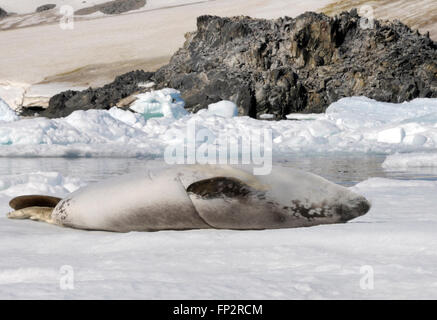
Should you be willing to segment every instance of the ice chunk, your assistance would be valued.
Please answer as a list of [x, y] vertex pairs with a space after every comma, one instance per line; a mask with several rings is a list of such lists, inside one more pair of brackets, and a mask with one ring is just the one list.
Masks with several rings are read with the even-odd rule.
[[140, 114], [133, 113], [127, 110], [123, 110], [117, 107], [114, 107], [109, 110], [109, 113], [113, 118], [123, 122], [134, 127], [139, 128], [140, 128], [145, 125], [145, 121], [143, 116], [139, 115]]
[[287, 115], [286, 114], [286, 118], [290, 120], [302, 120], [300, 121], [309, 120], [316, 120], [323, 119], [325, 118], [325, 114], [316, 114], [312, 113], [310, 114], [306, 114], [292, 113]]
[[416, 134], [412, 135], [409, 135], [404, 138], [403, 142], [406, 144], [414, 146], [420, 146], [424, 145], [427, 141], [427, 137], [424, 136], [420, 134]]
[[147, 119], [159, 117], [178, 119], [188, 114], [188, 112], [184, 109], [185, 103], [181, 96], [179, 91], [171, 88], [165, 88], [165, 89], [143, 93], [136, 96], [138, 98], [130, 107], [130, 109], [139, 113], [143, 114], [144, 118]]
[[395, 127], [397, 128], [392, 128], [379, 132], [377, 138], [378, 142], [395, 144], [397, 143], [401, 143], [403, 140], [405, 136], [405, 131], [403, 128]]
[[259, 117], [260, 119], [265, 120], [271, 120], [275, 118], [275, 115], [271, 114], [261, 114]]
[[349, 98], [343, 98], [336, 102], [330, 105], [326, 111], [326, 115], [330, 120], [335, 121], [339, 120], [344, 127], [353, 129], [362, 128], [368, 128], [382, 126], [388, 123], [398, 122], [418, 118], [413, 122], [418, 122], [420, 117], [422, 120], [429, 118], [436, 119], [437, 109], [437, 99], [427, 99], [421, 98], [399, 104], [391, 103], [379, 102], [366, 97], [351, 97]]
[[221, 116], [226, 118], [230, 118], [234, 117], [238, 115], [238, 110], [237, 105], [233, 102], [225, 100], [222, 100], [222, 101], [208, 105], [208, 113], [212, 115], [216, 115]]
[[0, 123], [1, 121], [6, 122], [10, 122], [15, 121], [19, 119], [15, 112], [13, 111], [5, 101], [0, 98]]

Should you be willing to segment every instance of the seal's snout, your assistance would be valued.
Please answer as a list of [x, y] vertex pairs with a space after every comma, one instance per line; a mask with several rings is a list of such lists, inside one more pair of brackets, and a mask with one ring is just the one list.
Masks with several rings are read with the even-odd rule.
[[358, 203], [355, 207], [355, 210], [357, 214], [357, 216], [361, 216], [364, 215], [370, 210], [371, 206], [370, 202], [365, 198], [364, 197], [360, 197], [358, 201]]
[[338, 206], [336, 212], [340, 215], [340, 219], [342, 222], [346, 222], [353, 219], [364, 215], [370, 210], [371, 206], [370, 202], [364, 197], [363, 196], [359, 196], [351, 200], [346, 204], [345, 204]]

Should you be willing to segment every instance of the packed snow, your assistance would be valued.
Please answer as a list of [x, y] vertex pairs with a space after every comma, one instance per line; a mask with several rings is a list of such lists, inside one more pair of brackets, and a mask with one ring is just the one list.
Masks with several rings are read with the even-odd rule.
[[81, 179], [61, 176], [53, 171], [0, 177], [0, 257], [8, 257], [0, 260], [0, 299], [30, 298], [165, 299], [355, 299], [396, 298], [437, 299], [437, 281], [435, 275], [437, 260], [437, 248], [436, 181], [405, 181], [377, 178], [366, 180], [352, 188], [372, 201], [373, 207], [368, 214], [346, 224], [320, 226], [308, 228], [256, 231], [200, 230], [179, 232], [129, 233], [123, 234], [75, 230], [27, 220], [8, 220], [5, 215], [10, 198], [25, 193], [50, 194], [62, 197], [84, 184]]
[[229, 137], [240, 137], [249, 139], [255, 134], [260, 134], [266, 130], [271, 132], [273, 155], [278, 158], [286, 158], [289, 154], [302, 153], [342, 153], [393, 154], [397, 152], [435, 152], [437, 148], [437, 99], [416, 99], [410, 102], [396, 104], [379, 102], [363, 97], [344, 98], [332, 104], [323, 115], [288, 115], [291, 120], [273, 121], [256, 120], [248, 117], [234, 117], [236, 110], [235, 104], [224, 101], [211, 105], [206, 109], [193, 114], [186, 111], [179, 92], [173, 89], [164, 90], [141, 94], [131, 107], [135, 112], [120, 109], [77, 111], [64, 118], [56, 119], [37, 118], [29, 119], [19, 119], [6, 107], [1, 108], [0, 119], [9, 119], [0, 123], [0, 156], [6, 157], [17, 156], [51, 157], [55, 156], [96, 157], [162, 157], [167, 146], [177, 144], [186, 144], [189, 127], [194, 123], [197, 129], [209, 132], [210, 139], [204, 143], [216, 145], [227, 143]]

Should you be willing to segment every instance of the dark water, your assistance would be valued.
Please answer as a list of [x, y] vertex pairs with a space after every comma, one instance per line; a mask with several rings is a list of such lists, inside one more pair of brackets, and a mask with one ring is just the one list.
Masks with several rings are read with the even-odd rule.
[[[347, 186], [351, 186], [357, 183], [372, 177], [382, 177], [398, 179], [406, 179], [437, 180], [437, 169], [426, 168], [404, 171], [388, 171], [383, 169], [381, 165], [386, 156], [373, 155], [347, 156], [318, 155], [316, 156], [297, 156], [289, 158], [286, 162], [280, 162], [281, 165], [289, 166], [299, 168], [317, 174], [326, 178], [331, 181]], [[128, 158], [124, 159], [116, 158], [80, 158], [76, 159], [56, 158], [0, 158], [0, 176], [30, 173], [41, 171], [52, 171], [59, 172], [65, 176], [77, 177], [82, 179], [87, 182], [97, 181], [108, 178], [112, 176], [142, 170], [140, 169], [160, 164], [155, 161]]]
[[417, 168], [405, 170], [388, 170], [381, 167], [386, 157], [385, 155], [347, 155], [341, 156], [337, 155], [333, 156], [329, 155], [318, 156], [303, 156], [290, 159], [281, 165], [291, 166], [320, 175], [333, 182], [347, 186], [351, 186], [373, 177], [379, 177], [395, 179], [412, 180], [437, 180], [437, 168]]

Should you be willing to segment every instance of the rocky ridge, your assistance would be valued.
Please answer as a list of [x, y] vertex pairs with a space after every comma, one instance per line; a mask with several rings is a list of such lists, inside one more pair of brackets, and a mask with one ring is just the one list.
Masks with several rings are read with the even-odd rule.
[[[65, 91], [54, 96], [50, 99], [48, 108], [41, 112], [40, 115], [52, 118], [63, 117], [68, 115], [77, 110], [100, 109], [108, 109], [114, 106], [118, 102], [135, 93], [139, 93], [140, 85], [141, 83], [149, 81], [154, 74], [151, 72], [146, 72], [141, 70], [137, 70], [119, 76], [111, 83], [97, 89], [89, 88], [83, 91], [73, 91], [71, 90]], [[34, 111], [30, 110], [30, 113], [25, 111], [24, 115], [33, 115]]]
[[76, 11], [75, 14], [78, 15], [82, 15], [91, 14], [99, 11], [105, 14], [114, 15], [124, 13], [132, 10], [136, 10], [141, 8], [145, 6], [147, 1], [145, 0], [114, 0], [110, 1], [90, 7], [84, 8]]
[[[127, 77], [130, 89], [126, 90], [123, 81], [125, 75], [117, 78], [115, 82], [100, 89], [90, 89], [82, 93], [72, 92], [62, 93], [52, 98], [48, 109], [44, 112], [46, 116], [64, 116], [76, 109], [109, 108], [116, 104], [116, 100], [141, 89], [136, 85], [145, 79], [156, 82], [156, 89], [168, 87], [180, 90], [189, 110], [196, 111], [220, 100], [231, 100], [238, 104], [240, 114], [259, 118], [263, 114], [273, 114], [276, 119], [283, 119], [288, 114], [294, 112], [322, 112], [332, 103], [343, 97], [362, 95], [380, 101], [398, 103], [420, 97], [437, 97], [437, 43], [426, 35], [422, 35], [398, 21], [375, 21], [370, 29], [358, 15], [355, 9], [332, 18], [322, 14], [308, 12], [295, 18], [286, 17], [274, 20], [256, 19], [245, 17], [224, 18], [213, 16], [200, 16], [197, 21], [197, 31], [187, 34], [184, 46], [174, 54], [169, 64], [154, 73], [134, 73]], [[132, 76], [140, 78], [133, 81]]]

